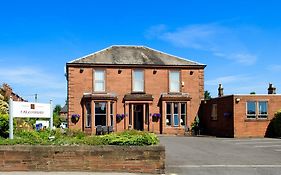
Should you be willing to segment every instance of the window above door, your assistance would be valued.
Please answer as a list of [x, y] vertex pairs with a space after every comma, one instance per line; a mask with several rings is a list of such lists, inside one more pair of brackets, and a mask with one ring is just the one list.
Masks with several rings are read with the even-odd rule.
[[132, 91], [135, 92], [144, 92], [144, 70], [138, 69], [136, 69], [132, 71]]

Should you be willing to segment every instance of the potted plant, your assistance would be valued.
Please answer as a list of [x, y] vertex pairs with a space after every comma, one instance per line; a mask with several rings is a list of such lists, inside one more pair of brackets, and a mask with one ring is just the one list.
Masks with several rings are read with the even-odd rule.
[[159, 113], [154, 113], [152, 116], [152, 121], [154, 122], [158, 122], [161, 117], [161, 114]]
[[123, 119], [125, 116], [125, 114], [116, 114], [116, 120], [118, 124], [121, 120], [123, 120]]
[[71, 119], [72, 123], [76, 124], [79, 120], [80, 119], [80, 115], [78, 114], [72, 114]]

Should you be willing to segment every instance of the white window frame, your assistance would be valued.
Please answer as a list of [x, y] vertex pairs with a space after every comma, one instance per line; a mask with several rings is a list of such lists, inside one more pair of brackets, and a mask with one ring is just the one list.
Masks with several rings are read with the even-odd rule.
[[212, 108], [211, 119], [213, 120], [217, 120], [217, 105], [215, 102], [213, 105], [212, 103]]
[[[249, 120], [253, 120], [260, 119], [258, 120], [268, 119], [268, 110], [269, 110], [268, 107], [268, 100], [260, 100], [256, 101], [252, 100], [250, 100], [246, 102], [246, 118]], [[255, 114], [248, 114], [248, 102], [254, 102], [255, 104]], [[267, 108], [266, 112], [267, 112], [266, 114], [260, 114], [259, 104], [262, 102], [265, 102], [266, 104], [266, 110]], [[261, 116], [267, 116], [265, 117], [259, 117]]]
[[[85, 112], [86, 116], [85, 125], [86, 128], [90, 128], [91, 126], [92, 118], [91, 114], [91, 110], [92, 106], [91, 108], [91, 102], [90, 101], [86, 101], [85, 106]], [[89, 106], [89, 110], [88, 108]]]
[[[145, 87], [144, 83], [145, 84], [144, 70], [142, 69], [134, 69], [132, 75], [133, 73], [132, 80], [132, 92], [144, 92]], [[142, 90], [136, 90], [135, 87], [135, 82], [140, 82], [142, 85]], [[135, 73], [137, 72], [141, 72], [142, 74], [142, 79], [136, 79], [135, 77]]]
[[[181, 81], [180, 76], [181, 74], [179, 70], [170, 70], [169, 73], [169, 92], [176, 92], [174, 93], [179, 92], [181, 91], [180, 83], [180, 79]], [[174, 91], [172, 91], [171, 87], [172, 83], [174, 83], [178, 84], [178, 90]], [[171, 78], [172, 73], [178, 73], [178, 81]]]
[[[106, 83], [105, 85], [106, 74], [105, 70], [101, 69], [95, 69], [94, 72], [94, 92], [105, 92], [105, 91]], [[97, 72], [103, 72], [103, 80], [97, 80], [95, 75], [96, 75]], [[101, 90], [97, 90], [96, 85], [96, 83], [103, 83], [103, 89]]]
[[[105, 117], [105, 125], [100, 125], [103, 126], [107, 126], [107, 120], [108, 122], [107, 115], [108, 110], [107, 112], [108, 105], [107, 107], [107, 102], [105, 101], [97, 101], [93, 102], [95, 103], [95, 110], [94, 108], [95, 112], [95, 115], [94, 113], [95, 119], [95, 126], [97, 126], [96, 118], [97, 116], [101, 116]], [[96, 113], [96, 109], [95, 111], [96, 107], [96, 104], [99, 103], [104, 103], [105, 106], [103, 107], [107, 108], [105, 109], [105, 114], [100, 113]]]
[[[185, 123], [186, 125], [187, 114], [187, 102], [181, 101], [167, 101], [165, 105], [165, 111], [166, 109], [165, 114], [166, 114], [165, 117], [166, 121], [165, 123], [166, 127], [184, 127], [185, 125], [182, 125], [181, 122], [181, 117], [182, 115], [181, 104], [185, 104], [185, 113], [183, 114], [185, 117]], [[176, 114], [174, 113], [175, 105], [174, 107], [175, 103], [179, 104], [178, 105], [178, 113]], [[168, 125], [167, 122], [167, 118], [168, 114], [171, 118], [171, 125]], [[170, 109], [171, 113], [167, 114], [167, 106], [168, 102], [170, 105]], [[179, 118], [178, 119], [178, 125], [175, 125], [175, 117]]]

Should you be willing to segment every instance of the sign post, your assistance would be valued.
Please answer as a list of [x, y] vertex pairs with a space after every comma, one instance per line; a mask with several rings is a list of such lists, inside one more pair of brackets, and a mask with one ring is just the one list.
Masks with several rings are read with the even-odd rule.
[[13, 109], [12, 111], [13, 107], [13, 101], [11, 97], [9, 99], [9, 138], [12, 139], [13, 139]]
[[9, 138], [12, 139], [13, 139], [13, 118], [17, 117], [20, 118], [49, 118], [50, 120], [50, 129], [53, 129], [53, 118], [52, 105], [52, 101], [51, 99], [49, 104], [39, 103], [35, 103], [23, 102], [13, 101], [11, 97], [9, 100]]

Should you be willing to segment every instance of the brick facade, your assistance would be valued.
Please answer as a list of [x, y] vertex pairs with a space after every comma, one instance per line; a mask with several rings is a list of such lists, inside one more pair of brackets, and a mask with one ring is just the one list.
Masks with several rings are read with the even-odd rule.
[[[151, 66], [108, 66], [110, 67], [93, 65], [73, 65], [69, 64], [67, 67], [68, 81], [68, 116], [70, 119], [72, 114], [78, 114], [82, 116], [80, 120], [76, 123], [72, 123], [69, 119], [69, 127], [73, 129], [79, 129], [89, 133], [95, 134], [96, 130], [94, 108], [95, 110], [95, 102], [106, 102], [107, 110], [106, 118], [107, 120], [107, 125], [110, 125], [111, 120], [109, 112], [110, 103], [113, 103], [113, 125], [114, 131], [122, 131], [130, 128], [134, 128], [134, 126], [130, 126], [129, 119], [130, 115], [132, 120], [132, 125], [134, 121], [134, 106], [143, 106], [143, 121], [143, 130], [166, 134], [184, 134], [185, 128], [187, 127], [180, 125], [176, 127], [166, 126], [166, 109], [165, 111], [166, 102], [185, 103], [186, 105], [186, 119], [185, 124], [188, 128], [193, 121], [198, 112], [201, 100], [202, 100], [204, 92], [204, 67], [196, 68], [190, 67], [177, 67], [169, 66], [163, 67], [159, 66], [155, 67]], [[124, 95], [132, 93], [132, 72], [137, 69], [140, 69], [144, 71], [144, 93], [152, 95], [153, 100], [137, 100], [124, 101]], [[162, 100], [160, 96], [164, 93], [169, 94], [169, 71], [177, 69], [180, 73], [181, 92], [177, 95], [178, 97]], [[95, 70], [105, 70], [105, 88], [104, 97], [95, 97], [98, 96], [103, 96], [102, 93], [94, 93], [94, 74]], [[86, 127], [86, 109], [85, 104], [87, 101], [91, 101], [91, 127]], [[126, 116], [123, 120], [118, 123], [116, 120], [116, 114], [125, 114]], [[161, 113], [161, 119], [157, 121], [153, 121], [152, 116], [155, 113]], [[182, 94], [188, 94], [189, 99], [181, 99]], [[112, 98], [105, 96], [109, 94], [114, 94]], [[90, 94], [89, 99], [85, 94]]]
[[[276, 112], [281, 109], [281, 96], [274, 94], [270, 94], [266, 95], [233, 95], [225, 96], [214, 98], [210, 100], [202, 101], [200, 109], [200, 118], [201, 126], [204, 130], [204, 132], [211, 135], [229, 137], [264, 137], [266, 133], [268, 125]], [[267, 116], [264, 118], [259, 118], [258, 116], [251, 118], [247, 118], [247, 101], [258, 102], [263, 101], [267, 102]], [[217, 118], [212, 117], [212, 109], [214, 104], [217, 105]]]

